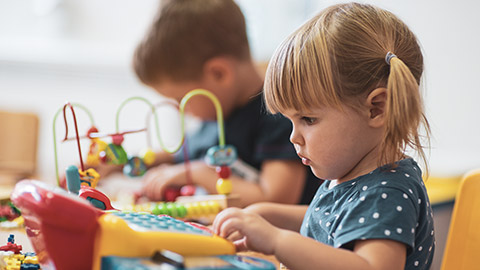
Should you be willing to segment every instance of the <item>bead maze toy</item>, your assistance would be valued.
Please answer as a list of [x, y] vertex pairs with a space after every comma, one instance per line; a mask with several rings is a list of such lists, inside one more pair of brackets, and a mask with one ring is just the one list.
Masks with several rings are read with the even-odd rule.
[[[236, 160], [237, 156], [235, 147], [231, 145], [225, 145], [225, 138], [223, 124], [223, 115], [221, 106], [217, 98], [209, 91], [202, 89], [196, 89], [187, 93], [182, 99], [178, 107], [180, 115], [181, 129], [181, 137], [178, 144], [172, 150], [166, 147], [160, 135], [156, 107], [146, 99], [139, 97], [130, 98], [123, 102], [118, 109], [116, 115], [116, 132], [112, 134], [99, 134], [97, 129], [94, 124], [92, 116], [85, 107], [79, 104], [74, 104], [68, 103], [56, 112], [53, 122], [53, 131], [55, 166], [57, 182], [59, 186], [60, 184], [58, 169], [58, 161], [56, 141], [56, 119], [62, 111], [65, 125], [65, 137], [62, 141], [72, 140], [76, 140], [80, 159], [80, 167], [77, 172], [74, 167], [69, 167], [66, 174], [67, 178], [67, 187], [70, 191], [78, 194], [82, 192], [83, 187], [90, 187], [94, 189], [97, 184], [100, 177], [96, 171], [92, 168], [85, 169], [82, 157], [80, 142], [81, 138], [89, 138], [91, 141], [87, 158], [87, 165], [94, 166], [102, 162], [118, 165], [124, 165], [124, 173], [131, 176], [140, 176], [144, 174], [146, 170], [146, 165], [153, 163], [154, 155], [150, 149], [141, 157], [136, 156], [128, 157], [122, 146], [125, 134], [146, 131], [148, 136], [148, 128], [120, 132], [119, 125], [119, 117], [121, 109], [132, 100], [140, 100], [148, 104], [155, 119], [154, 123], [158, 141], [163, 151], [170, 153], [175, 153], [186, 143], [185, 134], [185, 116], [184, 118], [185, 107], [190, 99], [197, 95], [201, 95], [210, 99], [215, 107], [217, 117], [219, 140], [219, 144], [208, 149], [205, 160], [208, 165], [215, 167], [219, 178], [216, 184], [217, 192], [226, 195], [230, 194], [232, 190], [232, 185], [229, 179], [231, 172], [229, 166]], [[74, 107], [82, 108], [89, 116], [92, 126], [84, 137], [79, 135]], [[188, 161], [188, 157], [185, 146], [184, 151], [187, 174], [187, 184], [181, 190], [180, 195], [192, 195], [195, 189], [189, 178]], [[68, 138], [68, 126], [66, 118], [66, 109], [68, 106], [71, 110], [75, 129], [75, 138]], [[108, 144], [100, 139], [104, 137], [111, 137], [112, 142]], [[93, 198], [91, 202], [97, 202], [98, 198]], [[106, 202], [98, 202], [100, 206]]]

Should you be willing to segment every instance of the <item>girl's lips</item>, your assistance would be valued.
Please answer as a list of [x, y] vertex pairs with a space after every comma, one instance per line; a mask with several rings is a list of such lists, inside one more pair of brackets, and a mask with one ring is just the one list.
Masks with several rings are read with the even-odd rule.
[[310, 164], [310, 160], [306, 158], [302, 157], [301, 160], [302, 158], [302, 163], [307, 166], [311, 165]]
[[309, 166], [311, 162], [308, 158], [305, 157], [300, 154], [297, 153], [297, 154], [301, 159], [303, 164], [307, 166]]

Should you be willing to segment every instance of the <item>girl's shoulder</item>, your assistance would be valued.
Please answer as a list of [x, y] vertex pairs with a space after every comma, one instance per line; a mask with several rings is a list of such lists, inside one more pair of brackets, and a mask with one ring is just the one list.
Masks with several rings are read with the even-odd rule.
[[380, 185], [386, 185], [384, 181], [388, 181], [389, 185], [390, 186], [399, 188], [411, 186], [424, 186], [422, 171], [416, 162], [412, 158], [408, 158], [399, 161], [395, 163], [395, 166], [389, 165], [383, 166], [379, 168], [372, 172], [373, 176], [372, 180], [376, 180]]
[[395, 193], [401, 194], [404, 199], [408, 197], [415, 201], [425, 198], [427, 196], [421, 170], [416, 162], [411, 157], [397, 162], [395, 167], [389, 166], [385, 166], [378, 168], [367, 175], [358, 179], [358, 184], [357, 189], [365, 192], [367, 185], [370, 192], [383, 192], [385, 189]]
[[411, 157], [397, 162], [395, 167], [389, 166], [383, 166], [357, 178], [340, 184], [329, 190], [328, 183], [323, 183], [319, 190], [318, 194], [322, 197], [331, 196], [336, 198], [340, 197], [351, 196], [361, 197], [366, 196], [375, 196], [375, 194], [382, 194], [386, 192], [388, 194], [398, 194], [404, 198], [408, 196], [412, 201], [416, 201], [427, 196], [425, 186], [422, 177], [422, 172], [415, 161]]

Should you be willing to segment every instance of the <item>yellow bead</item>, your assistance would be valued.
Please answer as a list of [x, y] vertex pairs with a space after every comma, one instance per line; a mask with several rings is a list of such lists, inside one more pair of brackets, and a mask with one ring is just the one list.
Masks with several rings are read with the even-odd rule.
[[232, 184], [231, 180], [227, 179], [224, 179], [220, 178], [219, 180], [218, 178], [216, 185], [216, 189], [219, 194], [226, 195], [230, 194], [232, 190]]
[[219, 213], [221, 211], [221, 207], [220, 204], [216, 201], [209, 201], [208, 204], [210, 211], [210, 213], [215, 215]]
[[207, 202], [203, 201], [198, 203], [200, 204], [199, 205], [202, 210], [202, 212], [204, 215], [208, 215], [212, 213], [209, 212], [211, 212], [208, 206]]
[[191, 203], [185, 203], [185, 205], [184, 205], [187, 210], [187, 217], [191, 218], [192, 217], [196, 216], [197, 215], [196, 210], [197, 209], [193, 207]]
[[199, 216], [204, 215], [204, 211], [201, 206], [199, 202], [193, 202], [192, 205], [192, 209], [195, 215]]
[[147, 149], [143, 151], [142, 150], [141, 156], [144, 162], [147, 166], [153, 164], [155, 160], [155, 154], [151, 149]]

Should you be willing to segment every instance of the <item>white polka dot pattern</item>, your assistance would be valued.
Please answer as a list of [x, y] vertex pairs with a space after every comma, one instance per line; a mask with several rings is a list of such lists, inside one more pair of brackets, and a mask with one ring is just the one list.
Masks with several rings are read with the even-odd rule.
[[[341, 246], [357, 239], [390, 239], [404, 243], [413, 248], [414, 252], [408, 255], [405, 269], [428, 269], [431, 263], [434, 245], [433, 240], [434, 236], [432, 214], [421, 176], [421, 170], [413, 169], [416, 165], [408, 167], [398, 166], [394, 169], [383, 171], [375, 170], [371, 174], [365, 175], [349, 182], [340, 183], [331, 189], [321, 187], [306, 215], [312, 219], [301, 228], [301, 233], [314, 238], [318, 241], [337, 247]], [[419, 212], [421, 219], [417, 219]]]

